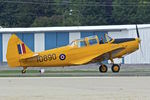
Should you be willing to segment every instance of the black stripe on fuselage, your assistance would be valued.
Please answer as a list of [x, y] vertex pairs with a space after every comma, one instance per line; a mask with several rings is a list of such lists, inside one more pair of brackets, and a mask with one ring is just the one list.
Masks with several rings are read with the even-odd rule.
[[131, 41], [135, 41], [135, 38], [123, 38], [119, 39], [113, 39], [115, 40], [111, 43], [119, 44], [117, 43], [122, 43]]

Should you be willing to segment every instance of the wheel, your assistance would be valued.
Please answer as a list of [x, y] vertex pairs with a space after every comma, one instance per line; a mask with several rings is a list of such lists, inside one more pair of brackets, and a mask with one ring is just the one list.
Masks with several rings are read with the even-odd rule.
[[99, 68], [99, 72], [106, 73], [108, 69], [106, 65], [101, 65]]
[[117, 64], [113, 64], [112, 69], [111, 67], [112, 71], [112, 72], [116, 73], [120, 71], [120, 66]]
[[26, 70], [22, 70], [22, 74], [26, 73]]

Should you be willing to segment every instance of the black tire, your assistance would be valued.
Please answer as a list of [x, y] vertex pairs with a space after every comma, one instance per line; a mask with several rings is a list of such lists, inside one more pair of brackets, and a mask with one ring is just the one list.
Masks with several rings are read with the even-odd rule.
[[22, 70], [22, 74], [25, 74], [26, 72], [26, 70]]
[[101, 65], [99, 68], [99, 72], [104, 73], [106, 73], [108, 69], [106, 65]]
[[113, 64], [112, 69], [111, 67], [112, 71], [112, 72], [117, 73], [120, 71], [120, 66], [117, 64]]

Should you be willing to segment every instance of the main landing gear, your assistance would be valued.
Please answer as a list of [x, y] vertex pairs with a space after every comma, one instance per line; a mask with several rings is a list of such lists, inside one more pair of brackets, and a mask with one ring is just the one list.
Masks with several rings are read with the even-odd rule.
[[[120, 66], [117, 64], [113, 64], [111, 68], [112, 72], [117, 73], [120, 71]], [[102, 64], [101, 66], [100, 64], [99, 71], [99, 72], [104, 73], [106, 73], [108, 71], [108, 67], [106, 65]]]
[[113, 66], [111, 68], [112, 72], [116, 73], [120, 71], [120, 66], [117, 64], [113, 64]]
[[108, 69], [106, 65], [102, 64], [99, 68], [99, 71], [102, 73], [106, 73]]
[[26, 72], [27, 67], [23, 67], [22, 74], [25, 74]]

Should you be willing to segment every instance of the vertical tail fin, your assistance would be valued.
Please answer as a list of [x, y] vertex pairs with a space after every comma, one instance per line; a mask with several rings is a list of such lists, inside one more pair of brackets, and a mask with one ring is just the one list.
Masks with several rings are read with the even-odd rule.
[[9, 40], [8, 43], [7, 52], [6, 56], [7, 60], [9, 66], [14, 67], [22, 66], [20, 65], [20, 61], [19, 61], [21, 56], [28, 53], [32, 53], [32, 51], [18, 38], [14, 33]]

